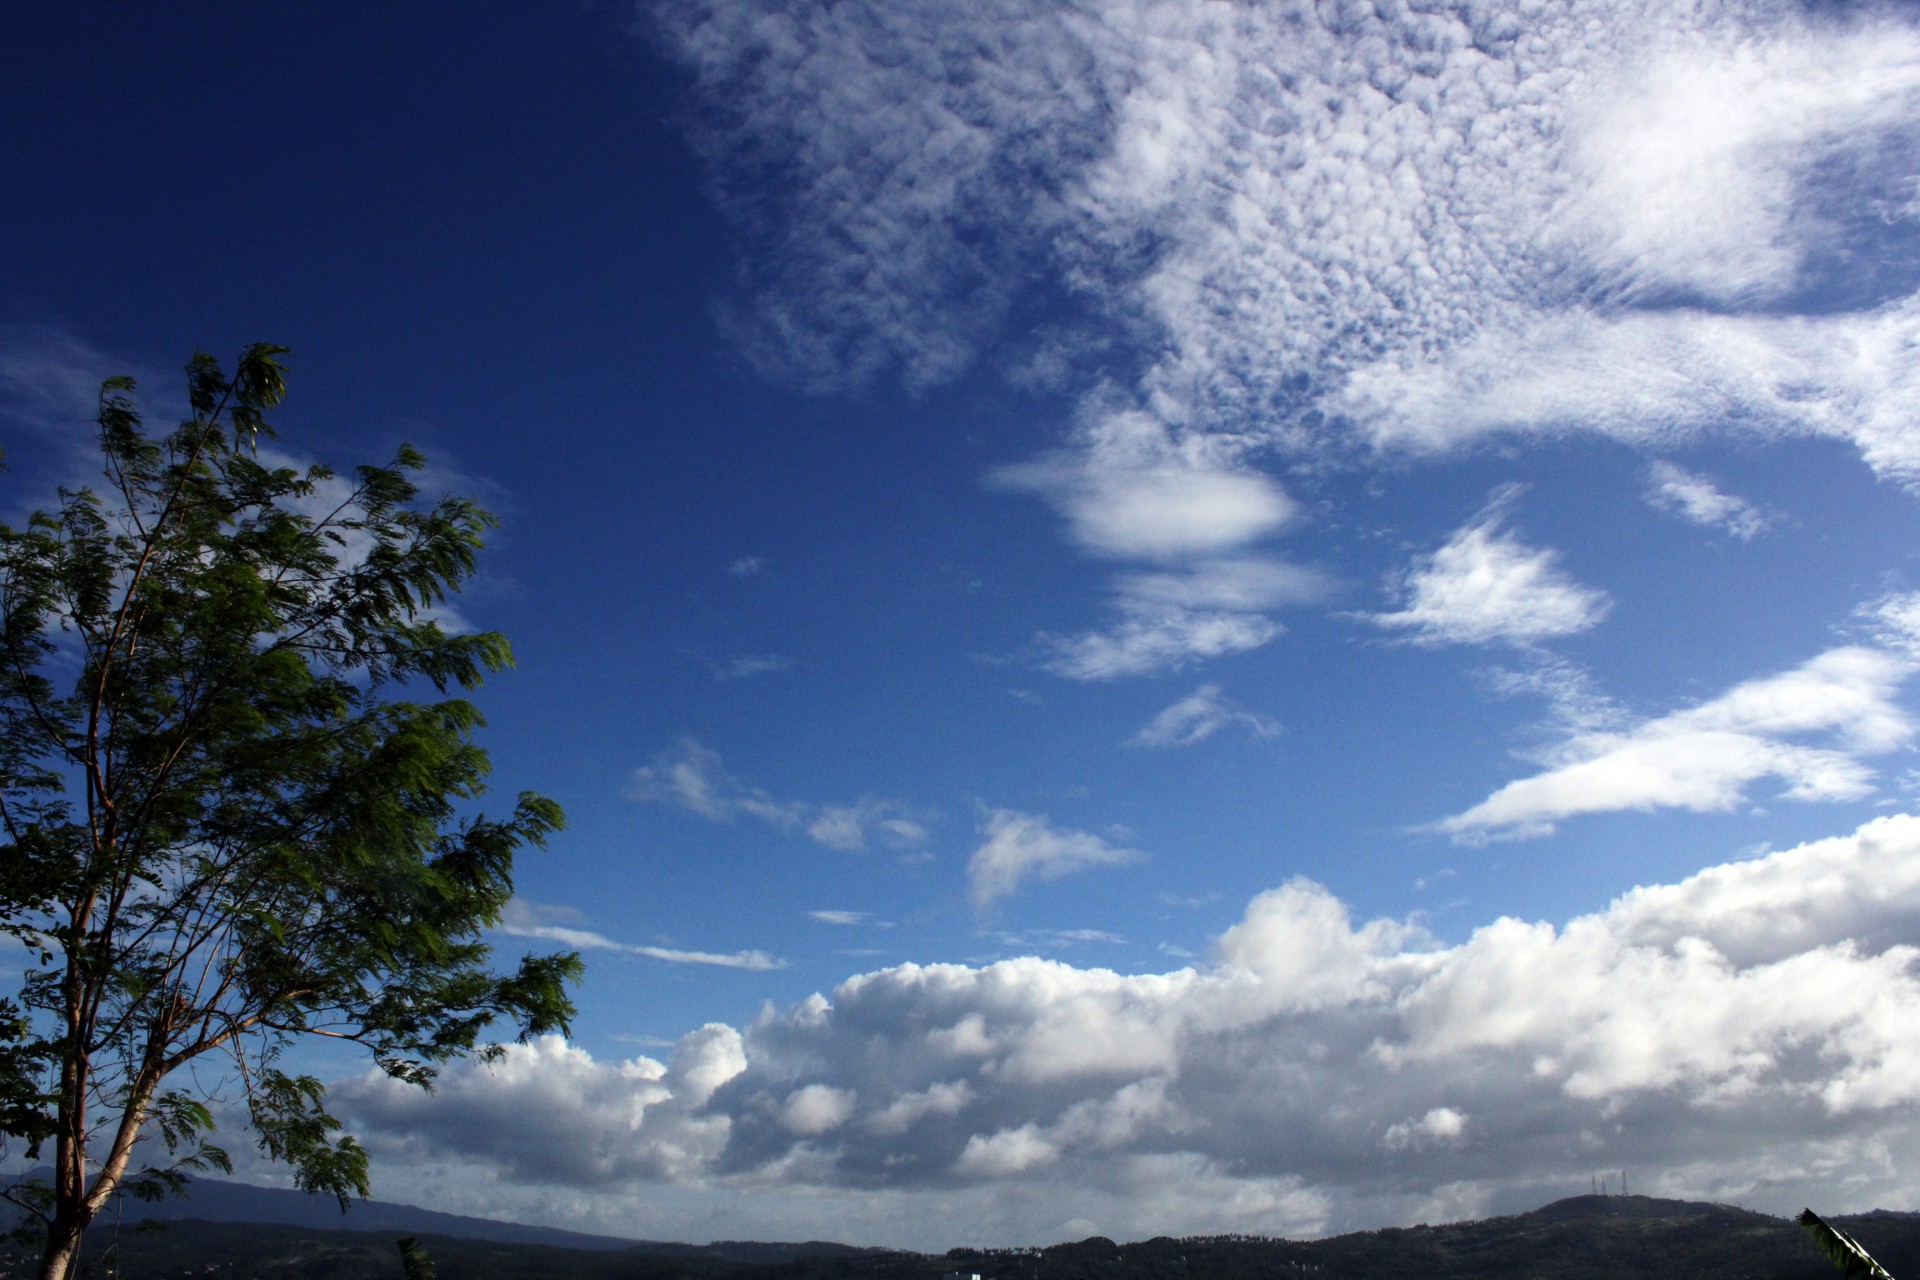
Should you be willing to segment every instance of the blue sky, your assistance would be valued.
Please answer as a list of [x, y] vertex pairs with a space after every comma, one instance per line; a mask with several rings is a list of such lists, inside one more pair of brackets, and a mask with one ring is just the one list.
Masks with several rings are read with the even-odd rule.
[[620, 5], [16, 7], [0, 19], [0, 418], [9, 520], [82, 473], [98, 379], [130, 371], [163, 419], [187, 354], [271, 340], [294, 348], [280, 448], [345, 466], [417, 444], [437, 486], [480, 495], [505, 521], [459, 617], [513, 638], [520, 667], [483, 691], [498, 785], [560, 799], [571, 829], [525, 868], [501, 947], [579, 945], [590, 962], [574, 1033], [412, 1096], [318, 1055], [389, 1199], [656, 1238], [825, 1237], [920, 1247], [1224, 1231], [1301, 1234], [1525, 1209], [1624, 1166], [1638, 1190], [1786, 1209], [1911, 1207], [1920, 1177], [1919, 954], [1916, 485], [1920, 464], [1920, 22], [1903, 6], [1789, 3], [1364, 5], [1038, 0], [652, 0]]

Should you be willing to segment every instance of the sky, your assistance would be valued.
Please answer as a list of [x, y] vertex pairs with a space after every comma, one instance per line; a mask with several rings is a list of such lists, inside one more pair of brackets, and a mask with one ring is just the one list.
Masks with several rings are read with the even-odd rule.
[[[513, 1047], [499, 1066], [450, 1068], [430, 1095], [384, 1081], [344, 1051], [307, 1056], [372, 1159], [376, 1197], [648, 1239], [824, 1238], [921, 1248], [1235, 1232], [1298, 1236], [1523, 1211], [1595, 1183], [1789, 1213], [1920, 1206], [1920, 363], [1920, 9], [1892, 4], [1599, 0], [839, 0], [0, 7], [0, 518], [12, 522], [87, 475], [98, 381], [132, 373], [156, 421], [177, 413], [186, 358], [268, 340], [292, 348], [277, 450], [346, 467], [418, 446], [431, 490], [477, 495], [503, 522], [448, 623], [506, 632], [519, 662], [480, 691], [498, 799], [533, 788], [565, 806], [569, 830], [522, 862], [498, 950], [578, 948], [589, 963], [571, 1035]], [[244, 1178], [285, 1179], [231, 1136]]]

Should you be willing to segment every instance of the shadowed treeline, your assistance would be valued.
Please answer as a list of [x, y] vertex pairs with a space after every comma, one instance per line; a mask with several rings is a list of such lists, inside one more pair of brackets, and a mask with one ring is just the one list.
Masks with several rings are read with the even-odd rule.
[[[1401, 1280], [1410, 1275], [1430, 1280], [1680, 1280], [1829, 1280], [1830, 1266], [1791, 1220], [1724, 1206], [1632, 1196], [1580, 1196], [1512, 1217], [1457, 1224], [1361, 1232], [1303, 1243], [1248, 1235], [1156, 1239], [1124, 1246], [1102, 1238], [1032, 1249], [952, 1250], [941, 1256], [830, 1245], [719, 1244], [708, 1246], [641, 1244], [622, 1250], [593, 1250], [426, 1235], [420, 1239], [442, 1276], [538, 1280], [935, 1280], [948, 1271], [976, 1273], [989, 1280]], [[221, 1280], [271, 1276], [295, 1280], [395, 1280], [399, 1273], [392, 1233], [180, 1220], [157, 1232], [126, 1232], [82, 1260], [81, 1276], [139, 1280]], [[1877, 1213], [1836, 1219], [1897, 1276], [1920, 1274], [1920, 1214]], [[0, 1280], [26, 1274], [32, 1259], [19, 1253], [0, 1260]]]

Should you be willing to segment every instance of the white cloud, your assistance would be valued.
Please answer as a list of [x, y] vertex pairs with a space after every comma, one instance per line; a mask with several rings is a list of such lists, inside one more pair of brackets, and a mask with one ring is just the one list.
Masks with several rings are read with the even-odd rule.
[[926, 815], [901, 801], [866, 796], [849, 804], [824, 804], [778, 800], [762, 789], [746, 784], [726, 770], [718, 753], [689, 738], [658, 754], [651, 764], [636, 769], [625, 793], [630, 800], [671, 804], [716, 822], [730, 822], [743, 815], [785, 831], [801, 831], [824, 847], [850, 852], [864, 851], [874, 840], [897, 849], [914, 849], [927, 841]]
[[970, 895], [976, 907], [983, 907], [1014, 892], [1024, 880], [1047, 880], [1097, 867], [1123, 865], [1145, 857], [1140, 851], [1112, 845], [1091, 833], [1057, 829], [1043, 817], [1003, 809], [989, 810], [981, 830], [985, 840], [970, 858], [968, 868]]
[[[1890, 751], [1912, 739], [1915, 724], [1892, 699], [1916, 666], [1908, 656], [1860, 645], [1832, 649], [1783, 674], [1748, 681], [1705, 703], [1624, 728], [1579, 730], [1544, 755], [1545, 771], [1504, 785], [1478, 805], [1434, 825], [1460, 839], [1549, 834], [1557, 821], [1577, 814], [1662, 808], [1723, 811], [1741, 803], [1750, 784], [1771, 776], [1785, 784], [1784, 797], [1799, 800], [1852, 800], [1871, 793], [1873, 773], [1860, 757]], [[1819, 734], [1827, 742], [1817, 747], [1793, 740]]]
[[752, 677], [791, 669], [794, 665], [792, 658], [776, 654], [753, 654], [740, 656], [710, 664], [716, 682], [727, 683]]
[[674, 1180], [698, 1177], [722, 1154], [732, 1122], [728, 1115], [705, 1110], [716, 1089], [747, 1067], [742, 1036], [732, 1027], [711, 1024], [682, 1038], [667, 1065], [645, 1057], [617, 1063], [604, 1062], [554, 1036], [508, 1047], [498, 1065], [444, 1071], [431, 1094], [396, 1082], [375, 1071], [332, 1087], [331, 1098], [369, 1140], [379, 1164], [386, 1134], [398, 1135], [392, 1156], [404, 1158], [410, 1145], [424, 1143], [495, 1165], [528, 1182], [582, 1186], [655, 1179]]
[[1429, 1111], [1420, 1119], [1400, 1122], [1390, 1126], [1383, 1137], [1384, 1144], [1391, 1149], [1398, 1149], [1435, 1144], [1455, 1145], [1462, 1139], [1467, 1129], [1468, 1116], [1450, 1107], [1438, 1107]]
[[1318, 600], [1327, 593], [1329, 583], [1318, 573], [1282, 561], [1248, 556], [1196, 561], [1177, 571], [1126, 574], [1116, 577], [1116, 593], [1129, 609], [1206, 610], [1247, 613]]
[[1722, 30], [1617, 65], [1590, 86], [1575, 117], [1573, 216], [1567, 231], [1595, 267], [1627, 290], [1685, 289], [1722, 303], [1779, 298], [1796, 285], [1811, 243], [1831, 233], [1804, 198], [1810, 163], [1857, 140], [1900, 127], [1920, 88], [1920, 53], [1910, 29], [1867, 24], [1847, 31], [1788, 30], [1773, 40], [1740, 39]]
[[[766, 314], [807, 339], [790, 353], [831, 379], [904, 366], [911, 380], [961, 368], [984, 346], [1020, 340], [999, 327], [1019, 286], [1001, 283], [951, 303], [958, 283], [1002, 276], [1072, 300], [1076, 320], [1038, 336], [1059, 381], [1082, 398], [1070, 444], [996, 476], [1053, 500], [1078, 544], [1099, 555], [1166, 560], [1236, 552], [1285, 528], [1293, 505], [1269, 474], [1272, 456], [1346, 460], [1367, 449], [1449, 449], [1497, 432], [1595, 431], [1652, 448], [1698, 432], [1843, 436], [1887, 473], [1920, 473], [1920, 316], [1904, 234], [1920, 211], [1907, 189], [1920, 78], [1920, 32], [1903, 20], [1816, 20], [1758, 0], [1701, 14], [1637, 0], [1324, 15], [1258, 6], [1245, 12], [1122, 2], [1091, 21], [1075, 7], [992, 0], [982, 7], [696, 4], [666, 17], [667, 36], [710, 96], [712, 154], [788, 157], [764, 232]], [[1278, 634], [1270, 618], [1207, 611], [1134, 615], [1047, 641], [1054, 670], [1081, 679], [1145, 673], [1258, 647]]]
[[1138, 410], [1108, 415], [1090, 433], [1091, 446], [1084, 451], [1000, 469], [991, 478], [1002, 487], [1033, 490], [1051, 498], [1067, 517], [1075, 540], [1093, 554], [1122, 558], [1164, 559], [1230, 552], [1281, 529], [1295, 518], [1295, 505], [1271, 479], [1257, 472], [1181, 452], [1160, 423]]
[[607, 950], [644, 956], [670, 963], [700, 965], [758, 971], [769, 971], [788, 967], [788, 962], [760, 950], [721, 953], [622, 943], [597, 932], [574, 927], [570, 922], [579, 917], [574, 909], [530, 902], [517, 898], [509, 903], [499, 926], [499, 931], [510, 936], [548, 941], [577, 950]]
[[1258, 896], [1204, 964], [1136, 976], [1028, 957], [982, 966], [909, 964], [862, 974], [740, 1031], [710, 1025], [684, 1039], [670, 1062], [604, 1062], [551, 1040], [510, 1048], [502, 1068], [453, 1067], [431, 1097], [368, 1077], [335, 1091], [378, 1167], [471, 1169], [498, 1201], [546, 1184], [580, 1187], [606, 1221], [657, 1235], [694, 1233], [720, 1204], [743, 1212], [728, 1234], [767, 1235], [800, 1220], [808, 1233], [920, 1247], [1029, 1241], [1076, 1215], [1128, 1236], [1233, 1230], [1302, 1235], [1428, 1217], [1439, 1194], [1456, 1217], [1515, 1210], [1585, 1187], [1568, 1163], [1630, 1167], [1643, 1194], [1737, 1201], [1779, 1213], [1815, 1197], [1842, 1211], [1910, 1201], [1920, 1186], [1920, 1053], [1911, 1036], [1920, 1000], [1920, 817], [1895, 816], [1833, 838], [1636, 890], [1563, 926], [1501, 918], [1448, 945], [1401, 921], [1356, 922], [1327, 890], [1304, 880]]
[[1194, 476], [1242, 476], [1262, 448], [1336, 458], [1363, 447], [1451, 448], [1490, 431], [1594, 431], [1653, 446], [1699, 431], [1844, 437], [1884, 471], [1920, 475], [1920, 321], [1910, 249], [1915, 106], [1920, 106], [1920, 27], [1894, 7], [1840, 17], [1764, 0], [1738, 0], [1706, 10], [1645, 0], [1552, 0], [1446, 9], [1175, 6], [1132, 0], [1100, 7], [992, 0], [957, 8], [931, 0], [857, 6], [697, 0], [656, 12], [657, 31], [694, 74], [699, 142], [715, 164], [748, 234], [759, 292], [752, 350], [839, 386], [899, 370], [910, 384], [951, 376], [1008, 339], [1021, 290], [1074, 300], [1077, 317], [1035, 335], [1030, 367], [1084, 397], [1075, 447], [1039, 465], [1082, 544], [1127, 555], [1255, 537], [1274, 513], [1255, 476], [1214, 514], [1155, 487], [1056, 479], [1101, 471], [1118, 421], [1144, 420]]
[[1884, 647], [1920, 660], [1920, 592], [1892, 593], [1870, 602], [1859, 609], [1859, 616], [1865, 620], [1875, 642]]
[[162, 423], [173, 413], [172, 400], [184, 401], [184, 379], [113, 357], [66, 331], [51, 325], [0, 325], [0, 398], [12, 422], [29, 425], [47, 436], [67, 441], [75, 457], [97, 461], [97, 416], [102, 381], [123, 374], [136, 375], [142, 399], [161, 398], [161, 404], [151, 405], [153, 421]]
[[729, 563], [728, 571], [732, 576], [745, 577], [758, 575], [766, 569], [767, 562], [762, 556], [742, 556]]
[[1724, 493], [1709, 479], [1664, 460], [1657, 460], [1649, 471], [1649, 500], [1656, 506], [1704, 527], [1717, 528], [1742, 541], [1750, 540], [1765, 530], [1770, 522], [1762, 512], [1744, 499]]
[[1590, 670], [1542, 650], [1530, 650], [1525, 656], [1530, 660], [1519, 669], [1498, 667], [1480, 673], [1488, 689], [1499, 696], [1537, 695], [1547, 702], [1551, 726], [1569, 733], [1615, 728], [1628, 723], [1630, 718], [1620, 706], [1600, 689]]
[[1526, 645], [1583, 632], [1597, 625], [1612, 608], [1606, 593], [1582, 586], [1559, 569], [1556, 552], [1526, 546], [1500, 527], [1514, 490], [1509, 490], [1478, 517], [1461, 528], [1436, 552], [1418, 559], [1403, 581], [1404, 608], [1368, 617], [1380, 627], [1409, 631], [1412, 642], [1426, 645], [1505, 642]]
[[999, 933], [993, 936], [1003, 947], [1021, 954], [1032, 954], [1094, 944], [1125, 944], [1128, 940], [1123, 936], [1104, 930], [1089, 928], [1042, 928], [1025, 930], [1015, 933]]
[[1183, 453], [1161, 424], [1135, 411], [1101, 418], [1083, 454], [1064, 455], [996, 472], [996, 484], [1039, 491], [1060, 505], [1080, 546], [1099, 556], [1157, 562], [1158, 571], [1117, 575], [1113, 584], [1116, 624], [1076, 636], [1041, 635], [1046, 669], [1071, 679], [1098, 680], [1149, 674], [1263, 646], [1282, 632], [1264, 611], [1321, 597], [1327, 585], [1318, 573], [1243, 550], [1294, 519], [1294, 505], [1274, 483], [1257, 472], [1209, 461], [1204, 448]]
[[769, 971], [788, 967], [788, 962], [758, 950], [720, 953], [643, 945], [622, 948], [633, 953], [675, 964], [688, 964], [758, 971]]
[[1003, 1178], [1028, 1173], [1054, 1163], [1060, 1156], [1060, 1150], [1040, 1135], [1036, 1126], [1028, 1124], [1015, 1129], [1004, 1130], [991, 1135], [973, 1134], [955, 1164], [955, 1171], [969, 1178]]
[[1130, 744], [1157, 747], [1184, 747], [1196, 744], [1225, 728], [1241, 725], [1260, 738], [1277, 736], [1282, 730], [1279, 722], [1270, 717], [1249, 711], [1226, 699], [1218, 684], [1205, 684], [1186, 697], [1166, 707], [1130, 739]]
[[1266, 645], [1283, 632], [1281, 625], [1260, 615], [1178, 610], [1129, 610], [1123, 620], [1108, 630], [1067, 637], [1042, 634], [1039, 641], [1052, 652], [1044, 665], [1052, 673], [1076, 680], [1103, 680], [1177, 670], [1194, 662], [1248, 651]]
[[675, 747], [658, 753], [652, 764], [636, 769], [626, 792], [628, 799], [673, 804], [714, 821], [730, 821], [744, 813], [785, 829], [800, 825], [806, 806], [790, 802], [778, 802], [763, 790], [746, 786], [725, 770], [719, 754], [691, 739], [684, 739]]
[[902, 1134], [927, 1117], [955, 1116], [973, 1100], [973, 1090], [965, 1080], [934, 1083], [926, 1089], [904, 1093], [893, 1099], [885, 1109], [871, 1114], [866, 1121], [868, 1126], [882, 1133]]
[[1120, 620], [1106, 629], [1072, 636], [1040, 635], [1046, 670], [1066, 678], [1091, 681], [1155, 674], [1261, 647], [1283, 633], [1284, 628], [1261, 611], [1320, 598], [1328, 588], [1325, 579], [1315, 572], [1276, 560], [1245, 556], [1193, 562], [1179, 569], [1117, 575], [1114, 584], [1114, 609]]
[[866, 797], [849, 805], [818, 805], [807, 824], [807, 835], [826, 847], [852, 852], [863, 851], [874, 838], [894, 848], [909, 849], [925, 844], [929, 837], [924, 822], [900, 802]]
[[827, 1133], [843, 1124], [854, 1112], [857, 1100], [853, 1092], [819, 1084], [811, 1084], [796, 1090], [788, 1096], [780, 1111], [779, 1122], [788, 1132], [805, 1137], [812, 1137]]
[[854, 926], [862, 923], [869, 918], [871, 913], [845, 910], [823, 909], [807, 912], [809, 917], [820, 922], [840, 926]]

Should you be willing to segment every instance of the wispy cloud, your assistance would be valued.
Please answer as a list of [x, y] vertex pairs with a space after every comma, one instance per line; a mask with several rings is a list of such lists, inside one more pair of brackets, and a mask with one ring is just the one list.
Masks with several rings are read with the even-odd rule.
[[1518, 492], [1510, 488], [1432, 554], [1419, 558], [1400, 584], [1405, 606], [1398, 611], [1369, 615], [1369, 620], [1383, 628], [1406, 631], [1411, 641], [1422, 645], [1508, 643], [1527, 645], [1583, 632], [1598, 624], [1612, 608], [1606, 593], [1582, 586], [1559, 569], [1555, 551], [1528, 547], [1500, 527]]
[[516, 899], [510, 903], [498, 928], [502, 933], [512, 936], [553, 942], [577, 950], [603, 950], [644, 956], [670, 963], [708, 966], [757, 971], [771, 971], [788, 967], [788, 962], [758, 950], [721, 953], [622, 943], [597, 932], [578, 928], [563, 922], [577, 919], [577, 913], [568, 909]]
[[1044, 634], [1038, 639], [1047, 671], [1072, 679], [1092, 681], [1154, 674], [1261, 647], [1285, 630], [1264, 611], [1321, 598], [1328, 588], [1325, 579], [1313, 571], [1272, 559], [1245, 556], [1194, 562], [1178, 569], [1118, 575], [1113, 587], [1115, 623], [1107, 628], [1072, 636]]
[[863, 851], [876, 841], [894, 849], [911, 850], [927, 842], [929, 815], [898, 800], [866, 797], [844, 804], [778, 800], [761, 788], [749, 785], [727, 771], [718, 753], [689, 738], [658, 754], [651, 763], [636, 769], [625, 793], [630, 800], [673, 805], [717, 822], [730, 822], [744, 815], [786, 831], [800, 831], [823, 846], [847, 852]]
[[1770, 522], [1766, 515], [1746, 500], [1722, 492], [1710, 478], [1689, 471], [1665, 460], [1656, 460], [1649, 470], [1648, 499], [1657, 507], [1703, 527], [1716, 528], [1742, 541], [1749, 541], [1765, 530]]
[[1205, 684], [1186, 697], [1166, 707], [1129, 740], [1131, 745], [1155, 747], [1185, 747], [1194, 745], [1229, 727], [1243, 727], [1258, 737], [1274, 737], [1282, 731], [1279, 722], [1271, 717], [1246, 710], [1226, 698], [1218, 684]]
[[1065, 929], [1043, 929], [999, 933], [992, 936], [1004, 947], [1020, 951], [1056, 951], [1090, 945], [1111, 945], [1126, 944], [1127, 938], [1109, 931], [1090, 928], [1069, 928]]
[[108, 377], [126, 375], [136, 378], [138, 399], [150, 424], [163, 426], [186, 412], [184, 375], [176, 369], [165, 369], [105, 351], [62, 327], [44, 324], [0, 324], [0, 402], [11, 425], [27, 427], [66, 447], [58, 467], [84, 461], [86, 475], [95, 475], [97, 464], [97, 417], [101, 384]]
[[[1520, 437], [1591, 432], [1654, 450], [1699, 433], [1846, 438], [1884, 474], [1920, 476], [1920, 301], [1912, 297], [1911, 124], [1920, 105], [1920, 25], [1892, 7], [1840, 19], [1762, 0], [1691, 9], [1645, 0], [1555, 0], [1458, 8], [1102, 5], [904, 0], [886, 6], [693, 0], [657, 9], [655, 32], [692, 72], [697, 135], [749, 245], [748, 349], [818, 385], [937, 381], [1027, 340], [1008, 321], [1028, 301], [1072, 300], [1071, 317], [1033, 335], [1019, 365], [1080, 401], [1066, 446], [994, 475], [1056, 505], [1074, 542], [1093, 556], [1161, 561], [1242, 553], [1287, 528], [1296, 506], [1269, 473], [1275, 458], [1324, 463], [1453, 450], [1499, 433]], [[1077, 679], [1144, 673], [1258, 647], [1278, 634], [1263, 614], [1134, 613], [1122, 601], [1116, 624], [1056, 642], [1053, 669]], [[1541, 613], [1520, 634], [1560, 634], [1591, 617], [1591, 596], [1555, 621]], [[1518, 553], [1518, 545], [1486, 530], [1467, 551]], [[1435, 643], [1456, 636], [1415, 614], [1404, 624]], [[1752, 527], [1737, 509], [1722, 508], [1723, 528]]]
[[709, 664], [716, 682], [728, 683], [770, 673], [790, 670], [795, 665], [791, 658], [777, 654], [751, 654], [713, 662]]
[[1812, 801], [1857, 799], [1872, 792], [1874, 774], [1863, 758], [1892, 751], [1914, 737], [1914, 722], [1894, 700], [1900, 685], [1914, 673], [1915, 661], [1905, 654], [1860, 645], [1828, 650], [1789, 672], [1745, 682], [1702, 704], [1621, 728], [1578, 731], [1542, 754], [1544, 771], [1505, 785], [1473, 807], [1434, 826], [1464, 840], [1537, 836], [1553, 832], [1556, 822], [1579, 814], [1672, 808], [1706, 811], [1730, 809], [1744, 800], [1751, 784], [1772, 776], [1784, 784], [1783, 798]]
[[726, 953], [717, 953], [644, 945], [625, 948], [633, 953], [672, 963], [702, 965], [758, 971], [776, 970], [788, 967], [788, 962], [771, 956], [764, 951], [754, 950]]
[[985, 840], [969, 860], [968, 872], [971, 900], [980, 909], [1016, 891], [1022, 882], [1033, 879], [1047, 880], [1100, 867], [1124, 865], [1146, 857], [1141, 851], [1112, 845], [1092, 833], [1054, 828], [1045, 817], [997, 808], [989, 811], [980, 831]]
[[765, 558], [758, 556], [742, 556], [729, 563], [728, 572], [737, 577], [748, 577], [758, 575], [766, 569], [767, 565]]

